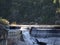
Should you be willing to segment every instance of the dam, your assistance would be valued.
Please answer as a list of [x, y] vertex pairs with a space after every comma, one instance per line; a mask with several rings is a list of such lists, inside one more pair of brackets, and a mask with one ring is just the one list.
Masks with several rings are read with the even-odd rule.
[[[18, 41], [21, 41], [20, 38], [21, 36], [20, 35], [22, 35], [22, 39], [25, 40], [21, 42], [24, 42], [25, 44], [26, 45], [60, 45], [60, 26], [58, 25], [59, 26], [55, 25], [11, 25], [8, 27], [13, 27], [13, 28], [9, 30], [13, 32], [19, 33], [17, 32], [21, 31], [20, 32], [18, 37], [18, 34], [14, 35], [16, 34], [12, 35], [12, 36], [9, 34], [11, 37], [14, 36], [14, 39], [17, 35], [18, 38], [16, 38], [17, 40], [17, 45], [18, 45]], [[17, 27], [17, 28], [16, 29], [16, 27]], [[21, 28], [18, 28], [19, 27]], [[15, 31], [12, 31], [13, 30]], [[13, 34], [14, 33], [12, 33], [12, 34]], [[10, 32], [10, 33], [11, 33], [11, 32]]]

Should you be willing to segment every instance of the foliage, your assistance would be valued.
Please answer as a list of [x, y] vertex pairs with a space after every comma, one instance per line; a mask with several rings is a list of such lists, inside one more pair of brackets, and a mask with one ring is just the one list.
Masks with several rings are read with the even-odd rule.
[[1, 18], [0, 19], [0, 24], [7, 25], [9, 24], [9, 21], [5, 19]]
[[[0, 16], [7, 19], [11, 22], [15, 22], [19, 24], [30, 24], [32, 21], [35, 25], [35, 23], [42, 24], [55, 24], [56, 20], [57, 20], [57, 16], [58, 16], [56, 13], [56, 11], [59, 6], [59, 2], [60, 0], [9, 0], [4, 2], [2, 1], [1, 5], [3, 6], [0, 6], [1, 11]], [[8, 1], [8, 5], [7, 3]], [[1, 7], [2, 7], [2, 8], [1, 9]]]
[[53, 3], [56, 3], [56, 0], [53, 0]]
[[16, 25], [16, 22], [12, 22], [11, 25]]

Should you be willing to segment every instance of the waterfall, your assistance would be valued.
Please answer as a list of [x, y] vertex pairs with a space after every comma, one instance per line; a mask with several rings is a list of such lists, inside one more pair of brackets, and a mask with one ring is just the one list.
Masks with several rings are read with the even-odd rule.
[[37, 45], [37, 44], [34, 38], [30, 36], [29, 31], [28, 29], [24, 29], [24, 31], [22, 28], [22, 32], [23, 38], [26, 43], [26, 45]]

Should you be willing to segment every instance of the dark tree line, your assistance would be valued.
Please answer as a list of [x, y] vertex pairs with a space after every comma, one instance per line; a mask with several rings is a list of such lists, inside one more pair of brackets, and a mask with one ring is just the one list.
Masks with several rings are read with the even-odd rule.
[[[55, 24], [56, 20], [58, 20], [58, 19], [60, 20], [59, 18], [57, 19], [57, 14], [56, 13], [57, 8], [59, 8], [59, 2], [58, 2], [59, 0], [56, 1], [56, 3], [53, 3], [54, 0], [4, 0], [4, 1], [3, 0], [0, 1], [0, 9], [1, 11], [0, 11], [0, 17], [2, 17], [8, 19], [10, 22], [17, 22], [18, 24]], [[59, 15], [60, 13], [58, 14]]]

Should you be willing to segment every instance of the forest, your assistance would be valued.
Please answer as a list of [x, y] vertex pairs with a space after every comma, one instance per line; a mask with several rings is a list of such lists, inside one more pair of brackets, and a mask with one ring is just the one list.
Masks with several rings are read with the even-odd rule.
[[43, 25], [41, 24], [46, 25], [57, 25], [58, 24], [59, 26], [60, 22], [60, 0], [0, 0], [0, 17], [1, 17], [8, 20], [10, 23], [16, 22], [18, 24], [28, 24], [26, 25], [31, 24], [36, 24]]

